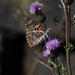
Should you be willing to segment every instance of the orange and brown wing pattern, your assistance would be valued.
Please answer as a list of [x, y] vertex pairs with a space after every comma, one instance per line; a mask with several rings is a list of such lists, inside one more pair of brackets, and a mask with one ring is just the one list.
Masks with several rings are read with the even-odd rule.
[[45, 28], [40, 24], [32, 19], [28, 17], [24, 17], [26, 18], [23, 18], [24, 26], [26, 31], [27, 31], [40, 30], [45, 31]]
[[34, 30], [35, 31], [30, 31], [26, 33], [26, 38], [28, 43], [30, 47], [32, 47], [39, 44], [41, 41], [39, 43], [38, 41], [36, 42], [34, 41], [39, 40], [39, 36], [40, 37], [45, 33], [37, 30], [36, 31]]
[[45, 29], [42, 25], [28, 17], [24, 17], [26, 18], [23, 18], [24, 25], [26, 33], [26, 38], [28, 43], [30, 47], [33, 47], [37, 45], [43, 41], [44, 39], [45, 41], [45, 37], [47, 37], [49, 30], [45, 30]]

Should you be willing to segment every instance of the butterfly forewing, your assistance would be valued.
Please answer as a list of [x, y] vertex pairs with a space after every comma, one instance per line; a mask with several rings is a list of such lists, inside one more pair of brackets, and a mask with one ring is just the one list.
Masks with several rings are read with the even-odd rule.
[[26, 31], [27, 31], [40, 30], [45, 31], [45, 28], [42, 26], [40, 26], [42, 25], [28, 17], [24, 17], [26, 18], [23, 18], [24, 26]]

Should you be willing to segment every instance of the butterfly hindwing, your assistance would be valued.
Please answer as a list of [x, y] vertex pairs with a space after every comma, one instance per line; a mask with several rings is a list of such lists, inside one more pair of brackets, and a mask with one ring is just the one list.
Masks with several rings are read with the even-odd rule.
[[[40, 31], [41, 32], [37, 31], [29, 31], [29, 33], [28, 31], [26, 35], [27, 41], [30, 47], [37, 45], [38, 45], [39, 42], [37, 41], [38, 42], [34, 42], [40, 38], [38, 37], [41, 37], [44, 33]], [[40, 42], [41, 42], [41, 41], [40, 40]]]

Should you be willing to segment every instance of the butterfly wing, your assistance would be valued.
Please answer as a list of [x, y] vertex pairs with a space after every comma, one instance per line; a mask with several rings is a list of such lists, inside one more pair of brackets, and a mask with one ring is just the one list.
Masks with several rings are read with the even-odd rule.
[[47, 29], [45, 33], [40, 30], [38, 31], [39, 30], [35, 31], [31, 31], [27, 32], [26, 39], [27, 37], [27, 41], [30, 47], [36, 46], [37, 45], [43, 41], [47, 38], [48, 38], [48, 34], [51, 29], [49, 29], [51, 28]]
[[38, 45], [40, 43], [45, 40], [45, 39], [49, 37], [49, 35], [48, 35], [51, 30], [51, 28], [47, 29], [45, 33], [41, 36], [37, 38], [34, 42], [34, 44]]
[[26, 18], [23, 18], [24, 25], [26, 33], [26, 38], [29, 45], [31, 47], [35, 46], [42, 42], [45, 38], [46, 35], [47, 37], [48, 30], [46, 31], [44, 27], [40, 24], [37, 22], [33, 20], [28, 17], [24, 17]]
[[26, 32], [29, 31], [40, 30], [45, 31], [45, 29], [42, 25], [28, 17], [26, 17], [22, 19], [24, 23], [24, 25]]
[[44, 32], [36, 30], [32, 31], [28, 31], [26, 34], [26, 38], [29, 45], [31, 47], [38, 45], [40, 42], [37, 41], [36, 43], [37, 38], [38, 40], [40, 36], [41, 37], [44, 33]]

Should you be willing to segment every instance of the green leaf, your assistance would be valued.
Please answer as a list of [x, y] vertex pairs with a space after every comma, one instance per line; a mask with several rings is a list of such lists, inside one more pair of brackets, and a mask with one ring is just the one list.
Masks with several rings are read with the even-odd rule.
[[69, 42], [68, 48], [65, 46], [64, 45], [65, 50], [69, 50], [72, 51], [75, 47], [71, 44]]
[[60, 4], [59, 3], [59, 7], [64, 9], [64, 7]]
[[59, 66], [59, 70], [63, 72], [66, 72], [65, 68], [60, 65]]
[[48, 60], [48, 62], [54, 66], [54, 68], [58, 68], [57, 67], [56, 63], [53, 62]]
[[66, 51], [69, 50], [65, 45], [64, 47]]
[[61, 72], [61, 65], [58, 64], [60, 70]]
[[65, 72], [66, 71], [65, 68], [62, 67], [62, 72]]
[[70, 24], [71, 26], [75, 24], [75, 21]]
[[65, 47], [64, 45], [65, 51], [67, 49], [66, 45]]
[[68, 46], [71, 51], [75, 48], [74, 47], [73, 45], [69, 43], [69, 45]]

